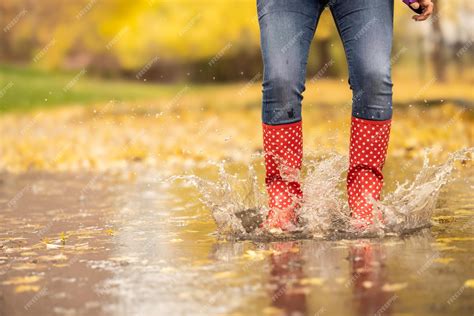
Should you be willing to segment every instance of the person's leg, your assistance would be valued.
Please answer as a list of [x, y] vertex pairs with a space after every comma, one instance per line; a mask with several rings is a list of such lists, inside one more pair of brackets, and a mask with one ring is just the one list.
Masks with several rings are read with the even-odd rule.
[[265, 180], [268, 194], [270, 211], [266, 223], [270, 227], [285, 228], [296, 220], [294, 211], [302, 197], [298, 176], [301, 166], [302, 152], [301, 102], [305, 84], [306, 64], [310, 45], [322, 7], [318, 0], [258, 0], [257, 4], [261, 38], [261, 45], [264, 67], [262, 108], [263, 144], [266, 172]]
[[391, 54], [393, 31], [393, 0], [352, 0], [350, 1], [335, 1], [330, 7], [343, 42], [349, 67], [349, 75], [350, 85], [353, 92], [353, 102], [349, 159], [349, 167], [347, 181], [349, 204], [352, 216], [363, 221], [365, 225], [373, 222], [372, 206], [371, 199], [379, 200], [383, 182], [382, 170], [386, 157], [392, 114]]

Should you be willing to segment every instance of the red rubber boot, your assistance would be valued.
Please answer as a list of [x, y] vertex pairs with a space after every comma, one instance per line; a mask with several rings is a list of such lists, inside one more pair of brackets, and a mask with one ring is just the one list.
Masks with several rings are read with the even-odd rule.
[[302, 193], [298, 178], [301, 167], [303, 151], [302, 148], [302, 123], [301, 121], [294, 123], [274, 126], [263, 124], [263, 144], [266, 172], [266, 176], [265, 181], [269, 198], [269, 211], [264, 226], [270, 228], [278, 228], [287, 230], [296, 224], [296, 216], [295, 211], [300, 205], [302, 197]]
[[386, 157], [391, 124], [391, 120], [379, 121], [366, 120], [352, 117], [349, 157], [349, 168], [347, 178], [348, 199], [352, 217], [361, 221], [362, 226], [373, 224], [372, 203], [370, 202], [369, 195], [376, 201], [379, 201], [383, 183], [383, 177], [382, 170]]

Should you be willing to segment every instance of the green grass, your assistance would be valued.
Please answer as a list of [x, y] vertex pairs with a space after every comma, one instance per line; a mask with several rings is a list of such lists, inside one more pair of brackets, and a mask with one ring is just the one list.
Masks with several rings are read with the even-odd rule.
[[[129, 101], [158, 98], [162, 96], [170, 96], [176, 90], [176, 86], [169, 85], [147, 84], [129, 81], [105, 80], [91, 77], [86, 74], [80, 75], [80, 71], [70, 72], [45, 71], [31, 68], [7, 65], [0, 65], [0, 113], [15, 111], [28, 111], [37, 108], [45, 108], [70, 104], [88, 105], [97, 102], [106, 102], [110, 100], [122, 101], [129, 100]], [[78, 82], [72, 83], [76, 77]], [[64, 90], [70, 84], [71, 88]]]

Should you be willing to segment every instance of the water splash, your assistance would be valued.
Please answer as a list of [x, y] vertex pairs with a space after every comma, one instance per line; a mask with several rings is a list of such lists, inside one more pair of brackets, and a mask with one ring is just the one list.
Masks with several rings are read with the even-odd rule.
[[374, 223], [361, 229], [355, 219], [351, 218], [345, 191], [345, 174], [348, 162], [347, 157], [336, 153], [328, 153], [320, 158], [305, 158], [301, 181], [304, 197], [301, 208], [297, 211], [300, 224], [290, 232], [273, 231], [269, 232], [259, 227], [268, 212], [266, 195], [263, 181], [259, 181], [254, 165], [261, 162], [261, 156], [254, 160], [254, 164], [249, 165], [246, 176], [232, 174], [226, 170], [226, 162], [216, 163], [218, 170], [218, 179], [214, 181], [204, 179], [195, 175], [173, 177], [169, 180], [183, 180], [197, 188], [200, 194], [200, 199], [210, 210], [218, 228], [218, 235], [226, 239], [243, 239], [264, 240], [310, 238], [345, 238], [378, 237], [390, 235], [400, 235], [430, 226], [433, 213], [441, 189], [450, 179], [457, 161], [471, 160], [474, 148], [467, 148], [451, 154], [445, 163], [437, 165], [431, 165], [426, 152], [423, 165], [413, 181], [397, 184], [395, 191], [388, 193], [380, 202], [372, 200], [375, 215], [380, 213], [383, 220], [378, 220], [378, 216], [374, 216]]

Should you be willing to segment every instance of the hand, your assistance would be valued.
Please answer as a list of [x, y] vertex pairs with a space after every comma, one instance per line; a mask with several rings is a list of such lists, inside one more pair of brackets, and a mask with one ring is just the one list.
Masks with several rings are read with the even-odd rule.
[[421, 6], [423, 10], [423, 12], [422, 13], [418, 15], [414, 15], [412, 18], [416, 21], [423, 21], [425, 20], [432, 15], [433, 11], [434, 5], [431, 0], [416, 0], [418, 1], [414, 2], [410, 5], [413, 9], [417, 9]]

